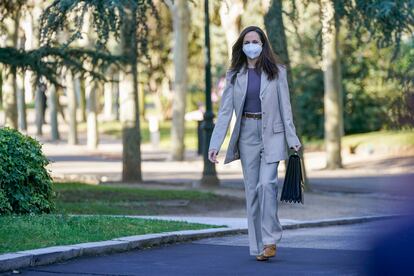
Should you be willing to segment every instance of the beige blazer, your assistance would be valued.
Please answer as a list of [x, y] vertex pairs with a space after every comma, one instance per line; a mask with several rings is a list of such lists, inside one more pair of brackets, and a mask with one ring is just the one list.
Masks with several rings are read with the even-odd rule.
[[[262, 71], [261, 78], [260, 93], [262, 116], [262, 136], [264, 147], [264, 156], [267, 163], [271, 163], [288, 159], [288, 155], [286, 143], [290, 147], [301, 144], [296, 134], [296, 130], [293, 122], [287, 78], [286, 67], [279, 65], [279, 78], [269, 81], [266, 73]], [[224, 163], [225, 164], [240, 158], [238, 146], [238, 140], [240, 129], [241, 118], [247, 89], [247, 67], [244, 66], [237, 75], [234, 85], [230, 82], [231, 78], [234, 73], [228, 71], [226, 75], [226, 83], [222, 97], [215, 126], [211, 138], [209, 146], [209, 150], [214, 149], [219, 152], [225, 137], [234, 111], [236, 116], [236, 122], [232, 132]]]

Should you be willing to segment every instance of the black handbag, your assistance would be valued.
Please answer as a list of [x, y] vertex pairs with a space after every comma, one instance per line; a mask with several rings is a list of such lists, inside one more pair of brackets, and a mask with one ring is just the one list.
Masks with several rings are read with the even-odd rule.
[[295, 153], [290, 155], [287, 166], [286, 171], [282, 192], [280, 199], [280, 201], [292, 202], [295, 203], [300, 203], [304, 204], [304, 194], [303, 192], [304, 188], [304, 184], [302, 172], [301, 159], [296, 150]]

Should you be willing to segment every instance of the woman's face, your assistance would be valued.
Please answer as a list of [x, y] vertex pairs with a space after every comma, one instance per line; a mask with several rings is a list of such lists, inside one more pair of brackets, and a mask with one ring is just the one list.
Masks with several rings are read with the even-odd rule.
[[254, 44], [258, 44], [262, 46], [262, 42], [258, 33], [254, 31], [250, 31], [245, 35], [243, 40], [243, 44], [253, 43]]

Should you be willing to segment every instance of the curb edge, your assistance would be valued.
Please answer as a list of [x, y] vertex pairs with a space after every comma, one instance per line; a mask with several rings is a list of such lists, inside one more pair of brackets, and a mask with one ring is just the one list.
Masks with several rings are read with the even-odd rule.
[[[50, 264], [72, 259], [83, 256], [97, 256], [107, 254], [123, 252], [137, 249], [139, 250], [168, 244], [172, 244], [200, 239], [230, 235], [247, 234], [248, 232], [247, 228], [235, 228], [227, 227], [225, 228], [210, 228], [198, 230], [187, 230], [140, 235], [115, 238], [111, 240], [95, 242], [89, 242], [71, 245], [57, 246], [0, 254], [0, 272], [5, 272], [22, 268]], [[396, 218], [406, 216], [403, 214], [397, 214], [393, 215], [386, 215], [342, 218], [296, 222], [282, 225], [283, 230], [298, 229], [302, 228], [339, 225], [352, 224], [384, 219]]]

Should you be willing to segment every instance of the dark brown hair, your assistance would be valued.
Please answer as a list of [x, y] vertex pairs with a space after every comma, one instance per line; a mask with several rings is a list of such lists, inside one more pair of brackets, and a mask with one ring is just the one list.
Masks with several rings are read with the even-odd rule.
[[254, 26], [248, 26], [241, 32], [237, 40], [234, 44], [232, 48], [232, 56], [230, 70], [235, 73], [230, 81], [234, 84], [235, 79], [237, 74], [245, 64], [247, 67], [247, 58], [243, 51], [243, 41], [246, 34], [254, 30], [259, 36], [262, 43], [262, 51], [257, 61], [256, 66], [256, 70], [261, 71], [265, 71], [268, 76], [268, 80], [272, 80], [278, 77], [279, 70], [277, 64], [283, 65], [279, 58], [273, 51], [265, 33], [260, 27]]

